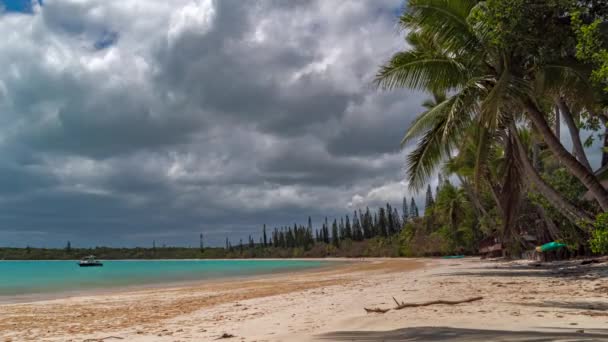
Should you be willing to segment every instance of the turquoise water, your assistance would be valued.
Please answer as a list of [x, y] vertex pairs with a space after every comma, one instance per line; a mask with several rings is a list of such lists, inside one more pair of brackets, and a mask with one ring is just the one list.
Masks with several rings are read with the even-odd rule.
[[104, 267], [79, 267], [76, 261], [0, 261], [0, 301], [10, 301], [12, 297], [18, 296], [116, 288], [119, 287], [173, 283], [198, 280], [213, 280], [222, 278], [255, 275], [315, 268], [328, 265], [328, 262], [318, 261], [286, 260], [185, 260], [141, 261], [103, 261]]

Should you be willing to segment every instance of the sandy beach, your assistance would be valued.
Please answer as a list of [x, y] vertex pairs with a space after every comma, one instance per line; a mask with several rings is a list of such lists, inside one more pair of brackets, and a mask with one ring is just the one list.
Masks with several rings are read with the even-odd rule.
[[[464, 259], [368, 259], [320, 270], [199, 284], [179, 287], [159, 288], [65, 298], [27, 303], [0, 305], [0, 341], [212, 341], [217, 339], [231, 341], [421, 341], [427, 340], [472, 341], [501, 340], [505, 341], [552, 340], [608, 341], [608, 285], [606, 281], [608, 262], [585, 265], [575, 262], [539, 266], [525, 262], [492, 262], [468, 257]], [[391, 309], [395, 306], [393, 297], [399, 301], [417, 303], [436, 300], [459, 300], [475, 297], [484, 297], [477, 301], [455, 305], [433, 305], [392, 310], [385, 313], [366, 313], [365, 308]]]

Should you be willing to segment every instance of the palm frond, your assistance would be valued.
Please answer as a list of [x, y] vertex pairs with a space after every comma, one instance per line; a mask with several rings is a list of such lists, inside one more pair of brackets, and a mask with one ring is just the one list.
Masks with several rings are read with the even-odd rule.
[[511, 75], [508, 69], [504, 69], [500, 76], [483, 101], [481, 105], [481, 110], [480, 123], [490, 129], [495, 129], [498, 125], [501, 109], [504, 105], [511, 80]]
[[405, 29], [415, 29], [432, 33], [437, 41], [445, 48], [453, 52], [460, 51], [463, 49], [470, 49], [478, 44], [476, 36], [471, 30], [467, 20], [471, 10], [478, 2], [474, 0], [409, 0], [406, 12], [402, 15], [399, 22], [401, 27]]
[[481, 183], [482, 177], [485, 172], [486, 168], [486, 163], [490, 148], [490, 132], [486, 127], [480, 126], [478, 131], [476, 156], [474, 167], [474, 182], [475, 190], [479, 192], [479, 186]]
[[422, 135], [432, 128], [440, 121], [445, 121], [449, 110], [451, 109], [452, 105], [456, 98], [452, 97], [436, 105], [427, 111], [418, 116], [407, 131], [401, 142], [402, 149], [409, 141]]
[[407, 88], [440, 92], [444, 92], [454, 88], [463, 83], [467, 78], [467, 69], [464, 64], [453, 58], [438, 55], [432, 56], [424, 52], [415, 50], [396, 53], [385, 65], [381, 66], [375, 80], [376, 85], [384, 89]]
[[446, 146], [442, 145], [441, 138], [443, 131], [445, 121], [440, 121], [435, 124], [433, 128], [427, 131], [425, 135], [421, 138], [416, 147], [407, 157], [407, 178], [409, 182], [409, 188], [413, 190], [417, 191], [424, 187], [427, 179], [431, 176], [433, 172], [446, 155]]
[[594, 88], [589, 78], [589, 69], [578, 63], [571, 63], [565, 62], [563, 63], [555, 63], [544, 66], [539, 76], [543, 80], [542, 89], [551, 96], [558, 97], [562, 96], [568, 98], [570, 102], [578, 104], [583, 107], [589, 108], [593, 108], [596, 103], [594, 96]]

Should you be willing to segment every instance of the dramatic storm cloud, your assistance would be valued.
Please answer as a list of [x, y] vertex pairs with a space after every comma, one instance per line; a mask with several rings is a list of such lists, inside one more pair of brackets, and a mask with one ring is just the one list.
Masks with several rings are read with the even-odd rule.
[[198, 233], [203, 231], [212, 243], [220, 245], [226, 236], [236, 239], [258, 233], [263, 222], [271, 227], [305, 221], [310, 214], [317, 223], [325, 216], [344, 215], [359, 207], [374, 206], [389, 202], [398, 207], [408, 188], [403, 180], [404, 155], [398, 143], [412, 117], [419, 112], [424, 95], [406, 91], [380, 92], [371, 85], [378, 66], [405, 43], [394, 23], [403, 3], [399, 0], [365, 1], [301, 1], [183, 0], [161, 1], [123, 0], [47, 0], [28, 4], [0, 0], [0, 207], [0, 245], [62, 246], [69, 239], [75, 245], [101, 245], [124, 246], [159, 244], [196, 245]]

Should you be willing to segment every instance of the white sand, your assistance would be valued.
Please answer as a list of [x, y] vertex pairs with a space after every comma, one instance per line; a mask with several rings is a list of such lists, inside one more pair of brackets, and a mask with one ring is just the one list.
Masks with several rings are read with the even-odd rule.
[[[431, 260], [379, 260], [372, 266], [346, 267], [330, 272], [311, 272], [276, 276], [271, 279], [221, 283], [187, 288], [150, 290], [99, 296], [74, 298], [32, 303], [0, 306], [0, 341], [42, 340], [57, 341], [82, 341], [88, 338], [118, 337], [128, 341], [213, 341], [226, 332], [236, 337], [225, 341], [292, 341], [341, 340], [345, 341], [402, 340], [414, 335], [421, 340], [442, 340], [452, 336], [454, 341], [495, 340], [500, 336], [509, 337], [509, 331], [532, 331], [568, 333], [586, 340], [608, 340], [591, 334], [608, 328], [608, 263], [559, 270], [522, 267], [520, 263], [481, 262], [477, 259]], [[393, 296], [402, 301], [410, 302], [483, 296], [484, 300], [452, 306], [438, 305], [390, 311], [384, 314], [366, 314], [364, 307], [394, 308]], [[372, 335], [352, 331], [387, 331], [413, 327], [448, 327], [454, 329], [413, 329]], [[96, 325], [93, 333], [83, 327], [82, 315], [89, 313]], [[46, 323], [29, 330], [23, 326], [41, 320]], [[350, 332], [346, 334], [324, 335], [337, 331]], [[425, 267], [407, 271], [417, 265]], [[486, 335], [484, 330], [497, 330]], [[422, 339], [419, 334], [431, 334]], [[109, 338], [104, 341], [119, 341]]]

